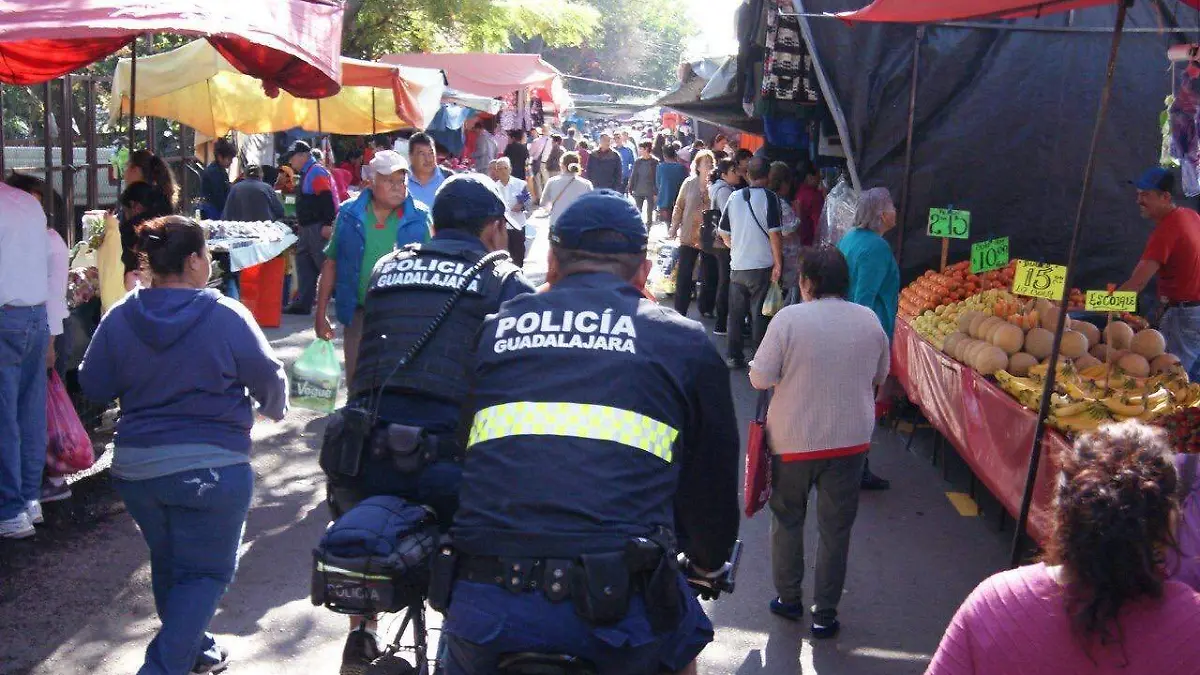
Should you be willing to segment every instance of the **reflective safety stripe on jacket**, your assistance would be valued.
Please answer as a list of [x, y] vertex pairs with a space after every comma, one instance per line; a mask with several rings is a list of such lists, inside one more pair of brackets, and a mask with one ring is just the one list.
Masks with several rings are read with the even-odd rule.
[[546, 435], [582, 438], [615, 442], [647, 452], [670, 464], [673, 457], [672, 447], [679, 434], [678, 430], [653, 418], [635, 412], [602, 405], [561, 402], [511, 402], [492, 406], [476, 412], [467, 447], [496, 439], [524, 435]]

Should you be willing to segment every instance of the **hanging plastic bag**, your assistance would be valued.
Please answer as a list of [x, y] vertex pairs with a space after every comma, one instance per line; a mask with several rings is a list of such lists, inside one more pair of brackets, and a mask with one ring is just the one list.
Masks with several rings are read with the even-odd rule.
[[860, 194], [843, 178], [835, 186], [826, 198], [820, 222], [819, 241], [822, 245], [835, 246], [848, 231], [853, 228], [855, 215]]
[[769, 317], [773, 316], [786, 306], [785, 295], [780, 284], [776, 283], [772, 283], [765, 296], [762, 308], [762, 315]]
[[68, 475], [91, 468], [95, 460], [93, 445], [89, 436], [79, 417], [64, 385], [56, 372], [51, 371], [47, 384], [47, 452], [46, 463], [47, 473], [54, 476]]
[[338, 392], [342, 378], [342, 367], [338, 360], [335, 347], [331, 341], [318, 339], [309, 346], [292, 366], [290, 380], [291, 384], [290, 401], [293, 406], [320, 412], [333, 412], [336, 407]]

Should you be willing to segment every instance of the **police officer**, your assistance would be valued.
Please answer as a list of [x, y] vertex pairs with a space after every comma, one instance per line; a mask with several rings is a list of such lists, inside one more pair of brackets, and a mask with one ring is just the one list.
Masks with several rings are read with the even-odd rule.
[[[675, 563], [675, 550], [685, 551], [698, 568], [719, 571], [729, 557], [737, 535], [738, 438], [727, 369], [701, 325], [642, 297], [650, 266], [646, 256], [647, 230], [636, 208], [614, 191], [602, 190], [580, 197], [552, 227], [547, 291], [508, 302], [481, 328], [460, 507], [451, 530], [452, 545], [441, 548], [435, 558], [430, 600], [439, 609], [447, 604], [445, 661], [448, 675], [495, 673], [503, 655], [524, 652], [564, 654], [584, 659], [603, 673], [631, 675], [688, 670], [714, 632]], [[447, 566], [457, 581], [445, 583]]]
[[[482, 174], [463, 174], [447, 180], [438, 191], [432, 208], [434, 235], [430, 243], [409, 245], [381, 258], [375, 265], [366, 296], [363, 334], [356, 371], [349, 385], [349, 405], [331, 423], [322, 452], [322, 467], [329, 476], [329, 501], [337, 517], [371, 495], [395, 495], [432, 506], [447, 525], [456, 509], [461, 470], [462, 447], [457, 431], [473, 361], [473, 345], [484, 317], [498, 310], [502, 302], [534, 289], [507, 257], [506, 207], [496, 184]], [[379, 653], [371, 617], [351, 617], [351, 632], [343, 652], [342, 675], [359, 675]], [[458, 288], [464, 289], [447, 314], [443, 311]], [[428, 332], [427, 342], [414, 357], [411, 350]]]

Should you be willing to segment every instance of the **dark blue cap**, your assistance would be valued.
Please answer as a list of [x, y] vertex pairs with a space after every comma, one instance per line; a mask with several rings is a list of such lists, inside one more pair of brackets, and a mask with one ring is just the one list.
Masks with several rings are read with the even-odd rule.
[[1138, 190], [1153, 191], [1160, 191], [1169, 193], [1173, 192], [1175, 184], [1175, 178], [1173, 173], [1168, 169], [1161, 167], [1154, 167], [1145, 171], [1137, 181], [1130, 181]]
[[498, 185], [486, 175], [477, 173], [465, 173], [451, 176], [438, 188], [432, 207], [432, 215], [435, 226], [439, 224], [460, 223], [475, 220], [502, 217], [506, 217], [506, 207]]
[[[602, 189], [585, 194], [570, 205], [560, 216], [550, 232], [550, 240], [554, 245], [569, 249], [584, 250], [595, 253], [608, 254], [642, 253], [646, 251], [648, 236], [647, 229], [637, 208], [621, 194], [608, 189]], [[609, 238], [605, 241], [585, 241], [584, 234], [600, 231], [611, 232], [621, 236]]]

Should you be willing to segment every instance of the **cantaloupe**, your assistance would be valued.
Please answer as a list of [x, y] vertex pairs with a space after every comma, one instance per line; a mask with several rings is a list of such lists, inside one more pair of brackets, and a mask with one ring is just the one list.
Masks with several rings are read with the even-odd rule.
[[958, 322], [958, 330], [962, 333], [969, 335], [972, 322], [976, 317], [981, 317], [985, 316], [980, 312], [975, 310], [966, 312], [959, 317]]
[[1096, 344], [1098, 345], [1093, 345], [1090, 351], [1090, 355], [1102, 362], [1106, 362], [1109, 357], [1109, 353], [1117, 351], [1106, 344]]
[[1024, 377], [1028, 375], [1029, 369], [1038, 364], [1038, 359], [1030, 354], [1023, 352], [1019, 352], [1010, 356], [1008, 370], [1012, 375]]
[[1165, 353], [1166, 346], [1164, 337], [1159, 331], [1152, 329], [1146, 329], [1135, 334], [1130, 344], [1130, 349], [1134, 352], [1144, 357], [1148, 360], [1152, 360]]
[[989, 345], [981, 350], [978, 354], [973, 365], [976, 370], [985, 375], [991, 375], [1000, 370], [1006, 369], [1009, 364], [1008, 354], [998, 347]]
[[1077, 371], [1081, 371], [1088, 368], [1098, 365], [1102, 365], [1102, 362], [1089, 354], [1086, 354], [1073, 360], [1074, 365]]
[[961, 358], [959, 360], [968, 365], [973, 366], [975, 357], [982, 347], [987, 344], [979, 340], [971, 339], [964, 344], [960, 349]]
[[943, 343], [943, 352], [955, 358], [955, 348], [957, 347], [958, 343], [965, 339], [968, 339], [964, 333], [959, 332], [955, 332], [946, 336]]
[[1134, 336], [1134, 331], [1127, 323], [1120, 321], [1115, 321], [1105, 328], [1104, 335], [1105, 343], [1115, 349], [1122, 350], [1129, 349]]
[[1088, 340], [1083, 334], [1073, 330], [1066, 330], [1063, 334], [1060, 349], [1061, 354], [1072, 359], [1078, 358], [1087, 354]]
[[[1056, 331], [1060, 312], [1059, 308], [1055, 306], [1049, 306], [1043, 311], [1039, 312], [1041, 319], [1041, 326], [1046, 329], [1052, 331]], [[1066, 328], [1070, 329], [1072, 325], [1072, 321], [1068, 318], [1066, 322]]]
[[978, 312], [971, 320], [967, 332], [970, 337], [974, 338], [978, 337], [980, 328], [982, 324], [988, 317]]
[[1137, 377], [1145, 377], [1149, 375], [1150, 371], [1150, 364], [1144, 357], [1139, 354], [1130, 352], [1123, 355], [1117, 362], [1117, 366], [1122, 370], [1130, 375]]
[[985, 323], [982, 329], [983, 334], [980, 338], [987, 342], [994, 344], [993, 339], [997, 332], [1008, 325], [1006, 321], [999, 319], [990, 323]]
[[1100, 329], [1095, 325], [1087, 321], [1077, 321], [1072, 324], [1072, 329], [1083, 334], [1088, 340], [1089, 349], [1101, 343], [1101, 336]]
[[1006, 354], [1011, 355], [1020, 352], [1024, 342], [1024, 332], [1015, 325], [1003, 323], [993, 331], [990, 341], [992, 344], [1004, 350]]
[[1043, 328], [1033, 328], [1027, 334], [1025, 340], [1024, 350], [1040, 360], [1047, 358], [1051, 353], [1053, 342], [1053, 333]]
[[1002, 320], [992, 316], [988, 316], [978, 325], [977, 334], [973, 336], [977, 339], [986, 341], [988, 332]]
[[1151, 374], [1157, 374], [1166, 372], [1175, 366], [1179, 365], [1180, 361], [1178, 357], [1172, 354], [1164, 353], [1154, 358], [1150, 363], [1150, 370]]

